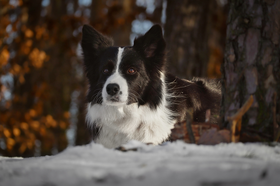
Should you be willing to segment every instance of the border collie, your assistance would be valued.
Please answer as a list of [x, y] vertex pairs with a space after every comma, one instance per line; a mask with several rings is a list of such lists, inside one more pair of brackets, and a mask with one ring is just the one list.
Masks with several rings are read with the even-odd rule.
[[211, 113], [210, 122], [216, 124], [219, 120], [219, 115], [221, 95], [220, 83], [214, 80], [194, 79], [192, 81], [184, 80], [167, 73], [165, 66], [166, 43], [163, 37], [162, 30], [159, 25], [154, 25], [145, 35], [141, 36], [134, 40], [134, 45], [122, 47], [113, 46], [113, 40], [103, 35], [87, 24], [83, 26], [82, 33], [82, 39], [81, 44], [83, 53], [85, 70], [89, 83], [89, 88], [87, 98], [88, 103], [87, 108], [86, 121], [93, 131], [94, 137], [94, 141], [103, 145], [108, 148], [115, 148], [131, 140], [137, 140], [145, 143], [160, 144], [170, 136], [171, 130], [177, 122], [183, 122], [186, 118], [186, 112], [188, 108], [193, 108], [193, 118], [194, 122], [204, 122], [206, 111], [210, 109]]

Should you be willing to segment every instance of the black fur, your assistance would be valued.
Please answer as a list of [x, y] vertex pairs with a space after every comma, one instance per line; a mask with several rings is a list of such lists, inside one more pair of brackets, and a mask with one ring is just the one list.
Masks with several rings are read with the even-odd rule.
[[138, 53], [138, 57], [141, 58], [144, 63], [145, 67], [149, 80], [147, 85], [143, 93], [142, 98], [139, 102], [139, 105], [144, 105], [148, 102], [151, 108], [156, 108], [162, 98], [162, 93], [161, 91], [162, 87], [160, 77], [160, 71], [164, 71], [165, 55], [165, 51], [166, 45], [162, 33], [162, 28], [158, 25], [154, 25], [146, 34], [134, 40], [134, 44], [133, 49]]
[[168, 74], [167, 77], [166, 82], [168, 86], [168, 89], [173, 96], [170, 101], [172, 103], [170, 107], [171, 110], [175, 111], [175, 113], [180, 113], [181, 119], [179, 120], [185, 121], [186, 109], [193, 108], [193, 122], [205, 122], [206, 110], [210, 109], [211, 114], [209, 123], [220, 123], [219, 114], [220, 110], [221, 90], [221, 83], [217, 80], [213, 80], [201, 78], [194, 78], [190, 81], [181, 79], [170, 74]]
[[83, 52], [84, 60], [85, 71], [88, 79], [89, 81], [89, 91], [87, 97], [88, 102], [92, 102], [92, 104], [97, 103], [102, 103], [102, 98], [100, 94], [98, 94], [99, 90], [103, 89], [102, 88], [102, 82], [99, 82], [100, 74], [101, 69], [95, 67], [101, 67], [102, 62], [104, 59], [104, 55], [101, 54], [103, 53], [110, 54], [112, 55], [106, 57], [113, 59], [115, 56], [113, 55], [117, 53], [117, 48], [115, 47], [111, 47], [113, 44], [113, 40], [103, 35], [88, 25], [84, 25], [82, 32], [83, 32], [81, 44]]
[[[187, 109], [193, 108], [193, 118], [195, 122], [205, 122], [206, 111], [210, 109], [211, 114], [210, 123], [219, 123], [219, 115], [221, 95], [221, 84], [216, 80], [211, 80], [199, 78], [195, 78], [190, 81], [181, 79], [166, 72], [165, 65], [166, 44], [162, 34], [162, 28], [158, 25], [154, 25], [146, 34], [134, 40], [134, 45], [129, 47], [125, 47], [121, 63], [119, 68], [129, 87], [129, 99], [127, 104], [138, 103], [139, 107], [146, 105], [153, 109], [157, 109], [162, 99], [166, 99], [169, 103], [169, 109], [173, 111], [174, 115], [170, 116], [180, 122], [184, 121]], [[83, 28], [83, 35], [81, 45], [83, 50], [85, 70], [90, 85], [87, 97], [88, 102], [92, 104], [102, 104], [102, 97], [100, 93], [107, 79], [113, 72], [117, 59], [118, 47], [114, 47], [112, 39], [105, 36], [86, 24]], [[168, 93], [171, 97], [163, 97], [162, 88], [163, 84], [160, 78], [161, 72], [165, 73], [165, 83]], [[129, 75], [124, 71], [131, 66], [137, 70], [137, 74], [133, 75]], [[104, 68], [109, 70], [108, 74], [103, 74]]]

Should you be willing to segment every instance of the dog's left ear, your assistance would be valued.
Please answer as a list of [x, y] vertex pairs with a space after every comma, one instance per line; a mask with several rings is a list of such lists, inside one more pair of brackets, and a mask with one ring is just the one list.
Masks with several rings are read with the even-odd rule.
[[92, 27], [88, 25], [84, 25], [82, 31], [82, 37], [81, 44], [84, 54], [85, 55], [90, 54], [97, 55], [99, 51], [101, 51], [106, 48], [113, 45], [113, 40], [105, 36], [96, 30]]
[[150, 28], [150, 29], [146, 34], [135, 39], [134, 42], [133, 48], [138, 52], [139, 52], [145, 56], [147, 58], [151, 58], [157, 55], [164, 55], [165, 51], [166, 44], [163, 37], [161, 25], [155, 25]]

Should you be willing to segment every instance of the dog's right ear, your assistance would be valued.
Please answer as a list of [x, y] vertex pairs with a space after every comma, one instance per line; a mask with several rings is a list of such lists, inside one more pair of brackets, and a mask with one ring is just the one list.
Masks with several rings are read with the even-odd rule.
[[152, 26], [145, 34], [145, 35], [139, 37], [134, 40], [134, 44], [133, 48], [147, 58], [153, 58], [154, 56], [161, 57], [159, 56], [164, 57], [166, 44], [164, 40], [161, 26], [156, 24], [157, 25]]
[[97, 55], [99, 51], [100, 51], [108, 47], [113, 45], [113, 40], [103, 35], [97, 31], [92, 27], [88, 25], [84, 25], [82, 31], [82, 38], [81, 45], [84, 55], [91, 54]]

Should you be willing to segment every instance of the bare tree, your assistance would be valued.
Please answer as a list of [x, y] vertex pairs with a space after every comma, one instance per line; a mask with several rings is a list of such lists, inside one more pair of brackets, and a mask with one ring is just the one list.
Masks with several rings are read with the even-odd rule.
[[236, 1], [232, 0], [230, 3], [230, 10], [228, 19], [225, 58], [222, 68], [223, 72], [223, 89], [222, 114], [225, 121], [230, 116], [237, 112], [242, 105], [246, 102], [250, 95], [253, 95], [254, 103], [247, 113], [243, 116], [242, 123], [242, 129], [243, 133], [252, 134], [257, 135], [267, 140], [277, 139], [278, 124], [280, 123], [280, 61], [279, 63], [280, 52], [279, 43], [280, 39], [280, 18], [279, 14], [280, 8], [280, 1], [276, 0], [262, 0], [264, 1], [252, 0]]
[[[167, 0], [167, 1], [165, 32], [165, 37], [167, 42], [168, 52], [168, 60], [170, 63], [170, 68], [171, 72], [181, 77], [184, 77], [189, 79], [195, 76], [207, 76], [209, 67], [209, 61], [218, 62], [217, 66], [219, 67], [222, 61], [223, 45], [223, 37], [226, 29], [221, 28], [225, 23], [225, 17], [223, 10], [223, 6], [219, 6], [216, 1], [190, 0], [175, 1], [171, 0]], [[218, 56], [214, 60], [213, 56]], [[220, 74], [219, 68], [217, 73]], [[215, 45], [218, 43], [219, 46]]]

